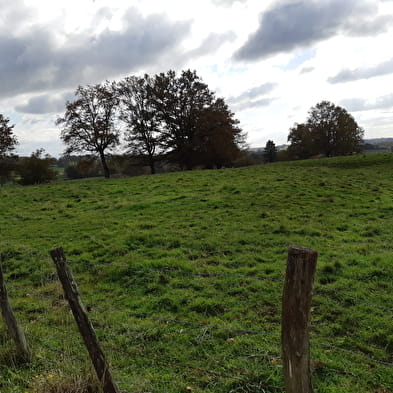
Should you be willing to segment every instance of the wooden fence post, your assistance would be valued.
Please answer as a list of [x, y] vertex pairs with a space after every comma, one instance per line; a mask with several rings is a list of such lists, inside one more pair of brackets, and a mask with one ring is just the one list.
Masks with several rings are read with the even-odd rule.
[[283, 295], [282, 316], [282, 330], [281, 335], [283, 359], [283, 368], [286, 393], [313, 393], [311, 380], [310, 357], [309, 334], [310, 315], [312, 295], [312, 288], [317, 259], [317, 252], [306, 248], [291, 246], [288, 251], [288, 255], [286, 275]]
[[103, 352], [100, 346], [92, 325], [87, 315], [87, 313], [81, 301], [77, 285], [67, 264], [65, 256], [62, 248], [57, 248], [49, 252], [56, 266], [59, 279], [60, 280], [64, 290], [65, 296], [68, 301], [81, 335], [86, 346], [97, 375], [102, 384], [105, 393], [121, 393], [113, 380]]
[[31, 360], [31, 352], [27, 344], [26, 338], [24, 332], [18, 325], [11, 306], [8, 299], [8, 296], [3, 274], [1, 259], [0, 255], [0, 300], [1, 312], [9, 333], [13, 339], [16, 345], [16, 349], [17, 355], [20, 359], [27, 362]]

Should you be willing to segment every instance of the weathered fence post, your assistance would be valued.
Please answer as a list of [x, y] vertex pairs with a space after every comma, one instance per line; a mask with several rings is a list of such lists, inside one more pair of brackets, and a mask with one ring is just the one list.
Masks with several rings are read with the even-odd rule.
[[62, 248], [57, 248], [49, 252], [56, 266], [59, 279], [61, 282], [66, 298], [68, 301], [81, 335], [87, 348], [98, 377], [102, 384], [105, 393], [119, 393], [119, 390], [114, 381], [111, 374], [103, 352], [100, 346], [94, 330], [81, 301], [77, 285], [67, 264], [65, 256]]
[[16, 345], [16, 349], [17, 355], [20, 359], [27, 362], [31, 360], [31, 353], [27, 343], [25, 335], [22, 329], [18, 325], [11, 306], [9, 302], [2, 269], [1, 256], [0, 257], [0, 300], [1, 312], [9, 333], [13, 339]]
[[312, 393], [311, 373], [310, 364], [309, 331], [311, 303], [312, 297], [312, 288], [317, 259], [317, 252], [306, 248], [291, 246], [288, 251], [287, 269], [283, 295], [282, 316], [282, 330], [281, 335], [282, 345], [284, 378], [286, 393]]

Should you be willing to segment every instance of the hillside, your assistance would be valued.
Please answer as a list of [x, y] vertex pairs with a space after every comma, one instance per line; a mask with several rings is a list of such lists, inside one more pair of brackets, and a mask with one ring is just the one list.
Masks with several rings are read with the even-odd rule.
[[312, 355], [314, 362], [313, 382], [316, 392], [389, 393], [393, 392], [393, 265], [393, 154], [371, 155], [281, 163], [237, 169], [185, 172], [125, 179], [95, 179], [65, 182], [33, 187], [5, 187], [0, 189], [1, 251], [10, 298], [17, 316], [26, 331], [34, 353], [33, 361], [27, 366], [14, 361], [12, 343], [2, 322], [0, 326], [0, 392], [50, 392], [49, 385], [59, 386], [71, 375], [90, 374], [88, 358], [57, 279], [49, 251], [58, 245], [64, 248], [89, 314], [120, 387], [123, 392], [283, 392], [280, 352], [280, 310], [287, 249], [292, 243], [319, 251], [312, 316]]

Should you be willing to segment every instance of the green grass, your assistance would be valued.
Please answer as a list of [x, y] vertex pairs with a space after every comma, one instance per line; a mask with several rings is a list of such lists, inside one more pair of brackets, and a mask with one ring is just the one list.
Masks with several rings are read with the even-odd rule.
[[48, 375], [67, 376], [88, 373], [88, 358], [56, 278], [54, 266], [47, 253], [56, 246], [63, 246], [79, 286], [83, 302], [91, 307], [90, 316], [123, 392], [253, 392], [283, 392], [280, 340], [281, 297], [288, 245], [311, 247], [319, 252], [312, 315], [312, 358], [316, 362], [312, 380], [316, 392], [389, 393], [393, 391], [393, 264], [393, 154], [373, 155], [272, 164], [249, 168], [186, 172], [125, 179], [91, 179], [28, 187], [6, 187], [0, 190], [0, 250], [12, 304], [33, 348], [34, 358], [30, 365], [20, 365], [13, 357], [13, 347], [4, 326], [0, 323], [0, 393], [36, 392], [36, 380]]

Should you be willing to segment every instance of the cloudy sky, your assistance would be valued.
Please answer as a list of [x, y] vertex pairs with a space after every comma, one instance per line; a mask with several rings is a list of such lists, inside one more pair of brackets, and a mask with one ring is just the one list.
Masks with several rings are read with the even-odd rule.
[[164, 72], [168, 70], [194, 69], [217, 95], [225, 98], [246, 132], [250, 146], [264, 146], [269, 138], [277, 144], [285, 144], [290, 126], [306, 120], [309, 108], [322, 100], [328, 100], [347, 109], [366, 131], [366, 138], [393, 137], [393, 0], [165, 0], [0, 0], [0, 113], [11, 119], [20, 143], [18, 154], [27, 154], [41, 147], [55, 157], [65, 150], [59, 139], [59, 130], [54, 124], [56, 117], [64, 113], [65, 101], [73, 99], [73, 93], [78, 85], [94, 84], [106, 80], [118, 80], [127, 75]]

